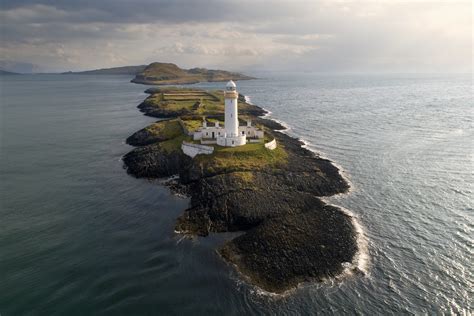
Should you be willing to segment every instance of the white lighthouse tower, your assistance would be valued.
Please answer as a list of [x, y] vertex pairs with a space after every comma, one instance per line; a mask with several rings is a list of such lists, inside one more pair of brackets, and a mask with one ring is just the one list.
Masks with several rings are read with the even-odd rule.
[[231, 79], [227, 84], [224, 92], [225, 100], [225, 134], [217, 138], [217, 144], [223, 146], [240, 146], [246, 144], [246, 137], [245, 132], [240, 134], [239, 133], [238, 106], [238, 93], [236, 89], [236, 85]]
[[232, 80], [227, 83], [225, 93], [224, 91], [225, 99], [225, 129], [227, 137], [234, 137], [238, 136], [238, 129], [239, 125], [238, 118], [238, 94], [236, 90], [236, 85]]

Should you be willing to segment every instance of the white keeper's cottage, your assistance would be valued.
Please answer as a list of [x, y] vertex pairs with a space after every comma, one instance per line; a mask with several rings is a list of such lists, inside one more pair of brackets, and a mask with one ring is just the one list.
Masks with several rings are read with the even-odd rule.
[[193, 139], [196, 140], [200, 140], [202, 144], [216, 144], [222, 146], [232, 147], [245, 145], [248, 142], [260, 142], [264, 137], [264, 132], [256, 127], [252, 126], [251, 121], [247, 121], [247, 125], [239, 126], [238, 113], [238, 93], [236, 89], [236, 85], [232, 80], [227, 83], [224, 93], [225, 99], [225, 120], [224, 127], [219, 126], [219, 122], [216, 122], [214, 126], [207, 126], [207, 121], [203, 119], [203, 125], [194, 132]]

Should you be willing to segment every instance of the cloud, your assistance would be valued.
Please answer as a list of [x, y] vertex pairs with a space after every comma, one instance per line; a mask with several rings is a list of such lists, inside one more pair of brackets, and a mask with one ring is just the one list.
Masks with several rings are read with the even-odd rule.
[[218, 47], [208, 46], [200, 44], [192, 44], [188, 45], [178, 42], [172, 45], [160, 47], [153, 52], [160, 54], [179, 54], [200, 55], [223, 56], [256, 56], [260, 54], [254, 49], [236, 46], [230, 46]]
[[351, 0], [283, 1], [244, 0], [240, 1], [210, 0], [199, 1], [191, 0], [78, 0], [74, 1], [54, 0], [2, 0], [0, 4], [1, 45], [0, 52], [5, 59], [18, 58], [54, 69], [65, 68], [82, 69], [144, 63], [158, 60], [178, 63], [184, 67], [229, 67], [233, 70], [243, 69], [251, 66], [264, 69], [294, 69], [320, 71], [459, 71], [472, 69], [472, 22], [470, 1], [404, 1], [400, 0], [362, 1]]

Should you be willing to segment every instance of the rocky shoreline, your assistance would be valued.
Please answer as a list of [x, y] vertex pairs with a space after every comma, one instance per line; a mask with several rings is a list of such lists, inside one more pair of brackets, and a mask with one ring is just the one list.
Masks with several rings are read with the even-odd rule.
[[[242, 235], [226, 242], [218, 251], [222, 258], [236, 267], [248, 282], [272, 293], [282, 293], [295, 287], [304, 282], [320, 281], [340, 275], [354, 259], [358, 250], [357, 233], [350, 216], [337, 207], [326, 204], [318, 198], [346, 192], [350, 186], [331, 162], [302, 147], [303, 142], [277, 131], [285, 129], [278, 122], [260, 117], [267, 112], [256, 105], [247, 104], [241, 95], [238, 103], [243, 105], [245, 114], [264, 127], [266, 133], [275, 139], [284, 152], [284, 163], [279, 161], [254, 169], [238, 164], [225, 168], [208, 159], [202, 159], [198, 156], [192, 159], [178, 150], [170, 150], [165, 146], [166, 137], [153, 135], [149, 129], [140, 130], [128, 138], [127, 143], [137, 147], [124, 156], [123, 160], [129, 174], [142, 178], [160, 178], [178, 175], [179, 190], [191, 196], [190, 206], [177, 220], [175, 231], [182, 233], [205, 236], [212, 232], [244, 231]], [[164, 108], [155, 106], [146, 100], [137, 107], [147, 115], [159, 118], [173, 119], [189, 113], [168, 111]], [[152, 97], [155, 90], [148, 90]]]

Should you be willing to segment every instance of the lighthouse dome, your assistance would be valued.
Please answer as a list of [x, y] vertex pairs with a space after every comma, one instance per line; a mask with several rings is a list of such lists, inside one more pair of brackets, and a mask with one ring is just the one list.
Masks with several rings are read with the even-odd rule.
[[236, 89], [236, 83], [235, 85], [234, 81], [230, 80], [226, 85], [226, 90], [229, 91], [235, 91]]

